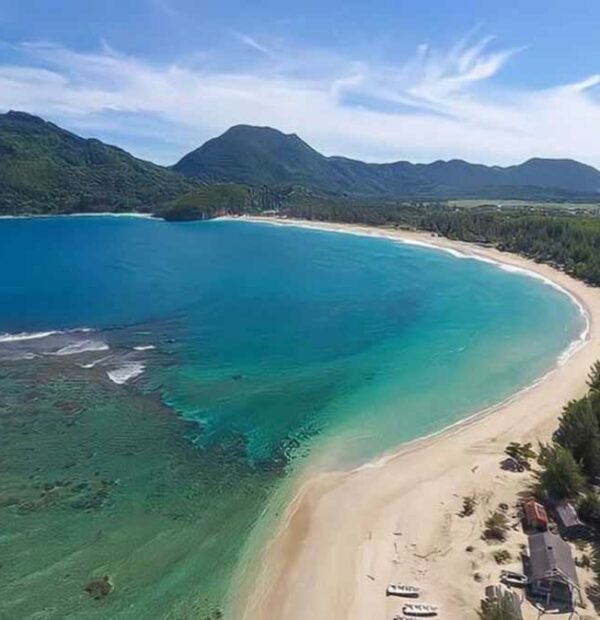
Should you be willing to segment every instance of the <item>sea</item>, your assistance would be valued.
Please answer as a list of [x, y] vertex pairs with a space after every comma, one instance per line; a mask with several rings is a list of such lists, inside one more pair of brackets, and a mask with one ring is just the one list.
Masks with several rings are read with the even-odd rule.
[[[255, 563], [264, 537], [277, 522], [296, 479], [311, 466], [332, 469], [359, 466], [392, 452], [405, 443], [436, 432], [509, 398], [564, 362], [585, 335], [588, 322], [581, 306], [567, 292], [531, 273], [458, 253], [384, 238], [236, 220], [176, 223], [137, 217], [66, 217], [0, 219], [0, 619], [215, 619], [227, 617], [235, 576]], [[113, 589], [97, 600], [85, 590], [90, 581], [107, 576]]]

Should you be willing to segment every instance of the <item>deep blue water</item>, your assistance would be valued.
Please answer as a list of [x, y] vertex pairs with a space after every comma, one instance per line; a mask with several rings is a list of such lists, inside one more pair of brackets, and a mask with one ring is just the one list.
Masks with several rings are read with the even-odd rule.
[[[440, 428], [512, 394], [548, 370], [583, 327], [583, 319], [570, 298], [538, 280], [508, 272], [478, 261], [453, 258], [445, 252], [399, 244], [391, 241], [312, 230], [228, 221], [173, 223], [121, 217], [0, 220], [0, 334], [60, 331], [48, 337], [28, 340], [0, 337], [0, 359], [19, 365], [61, 351], [60, 363], [87, 366], [125, 382], [113, 388], [156, 395], [177, 414], [198, 424], [190, 438], [204, 454], [216, 449], [247, 461], [249, 467], [295, 467], [306, 454], [329, 454], [333, 462], [361, 460]], [[236, 489], [225, 490], [218, 472], [211, 474], [218, 500], [204, 504], [204, 519], [219, 517], [221, 528], [210, 533], [213, 552], [222, 551], [249, 534], [261, 506], [249, 506], [247, 515], [231, 508]]]
[[374, 451], [433, 429], [475, 408], [493, 403], [540, 375], [581, 329], [581, 318], [568, 298], [538, 281], [512, 274], [474, 260], [458, 260], [444, 253], [369, 238], [238, 222], [170, 223], [130, 218], [72, 218], [0, 221], [0, 331], [12, 333], [91, 327], [97, 329], [143, 325], [160, 326], [159, 333], [147, 341], [175, 355], [177, 362], [167, 368], [147, 368], [168, 403], [184, 414], [203, 421], [203, 442], [217, 441], [233, 428], [246, 434], [255, 457], [265, 456], [282, 441], [332, 429], [367, 435]]

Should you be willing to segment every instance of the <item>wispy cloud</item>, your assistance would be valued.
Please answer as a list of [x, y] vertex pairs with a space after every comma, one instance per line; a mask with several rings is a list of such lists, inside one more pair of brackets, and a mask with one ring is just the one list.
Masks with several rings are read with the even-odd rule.
[[233, 34], [236, 39], [241, 43], [246, 46], [267, 56], [271, 56], [272, 54], [271, 50], [261, 43], [255, 38], [246, 34], [235, 32]]
[[[157, 64], [119, 53], [104, 43], [97, 53], [85, 53], [45, 43], [29, 43], [19, 46], [23, 57], [20, 64], [0, 65], [0, 108], [26, 109], [72, 127], [85, 126], [90, 134], [96, 126], [101, 137], [109, 124], [113, 135], [119, 134], [118, 123], [121, 114], [124, 147], [136, 144], [132, 137], [161, 139], [171, 146], [163, 152], [155, 145], [154, 158], [163, 161], [173, 153], [173, 143], [179, 144], [182, 152], [237, 122], [268, 125], [299, 134], [325, 152], [379, 161], [405, 158], [422, 161], [455, 157], [490, 163], [514, 163], [532, 156], [572, 157], [600, 166], [600, 144], [589, 127], [600, 127], [599, 75], [579, 76], [572, 82], [538, 90], [508, 88], [498, 79], [504, 67], [526, 51], [502, 48], [492, 37], [469, 37], [445, 52], [423, 42], [412, 56], [387, 65], [313, 49], [270, 52], [269, 48], [249, 35], [237, 33], [238, 41], [260, 53], [239, 71], [214, 70], [215, 62]], [[132, 115], [149, 122], [131, 123]]]

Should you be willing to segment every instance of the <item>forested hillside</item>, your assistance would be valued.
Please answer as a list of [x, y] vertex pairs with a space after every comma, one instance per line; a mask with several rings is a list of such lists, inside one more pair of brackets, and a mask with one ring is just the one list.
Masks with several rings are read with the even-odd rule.
[[506, 167], [479, 165], [460, 160], [438, 161], [428, 164], [416, 164], [406, 161], [381, 164], [367, 163], [342, 157], [325, 157], [295, 134], [285, 134], [273, 128], [237, 125], [183, 157], [173, 169], [206, 182], [240, 183], [256, 187], [267, 185], [273, 187], [296, 185], [315, 191], [360, 197], [442, 199], [462, 197], [549, 199], [581, 198], [585, 196], [600, 197], [600, 172], [594, 168], [572, 160], [533, 158], [522, 164]]
[[137, 159], [119, 148], [107, 145], [98, 140], [81, 138], [37, 117], [19, 112], [10, 112], [0, 116], [0, 214], [40, 214], [105, 211], [149, 211], [192, 188], [193, 182], [174, 172], [154, 164]]

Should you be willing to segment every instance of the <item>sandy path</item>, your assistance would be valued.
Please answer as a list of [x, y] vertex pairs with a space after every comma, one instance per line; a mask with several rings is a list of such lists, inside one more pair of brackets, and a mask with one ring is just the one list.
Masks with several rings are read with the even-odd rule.
[[[480, 540], [483, 520], [500, 501], [514, 505], [517, 493], [525, 483], [524, 475], [505, 473], [498, 468], [504, 448], [509, 441], [548, 439], [565, 402], [584, 394], [589, 367], [600, 355], [600, 292], [547, 266], [495, 250], [447, 240], [420, 233], [385, 231], [386, 235], [446, 247], [536, 272], [565, 288], [581, 302], [591, 318], [587, 342], [570, 359], [534, 387], [482, 417], [433, 437], [409, 446], [384, 462], [352, 471], [314, 474], [303, 482], [264, 553], [238, 615], [249, 620], [364, 620], [392, 618], [402, 607], [398, 600], [385, 598], [385, 587], [390, 580], [417, 583], [426, 590], [423, 598], [442, 606], [444, 620], [473, 618], [485, 584], [497, 581], [499, 568], [492, 559], [494, 548]], [[480, 504], [474, 517], [458, 518], [463, 496], [476, 493]], [[382, 235], [382, 230], [320, 223], [315, 227]], [[518, 551], [519, 533], [510, 536], [514, 551]], [[479, 573], [483, 582], [474, 580], [474, 574]], [[464, 551], [469, 544], [474, 546], [473, 552]]]

